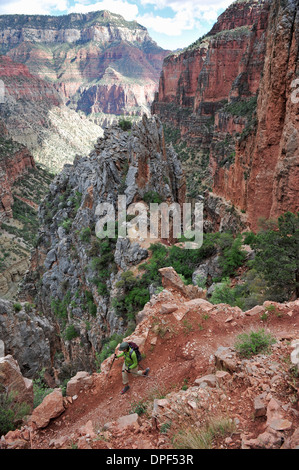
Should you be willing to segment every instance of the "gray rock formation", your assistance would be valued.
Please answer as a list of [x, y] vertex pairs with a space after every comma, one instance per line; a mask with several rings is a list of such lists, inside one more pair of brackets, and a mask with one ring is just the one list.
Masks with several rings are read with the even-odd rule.
[[[22, 294], [27, 300], [34, 299], [43, 314], [59, 333], [64, 360], [70, 365], [73, 376], [78, 370], [92, 370], [96, 353], [100, 352], [104, 341], [114, 333], [123, 334], [127, 327], [128, 319], [117, 315], [113, 303], [118, 290], [117, 284], [122, 273], [134, 267], [147, 257], [148, 253], [141, 240], [128, 237], [118, 238], [117, 225], [114, 238], [101, 239], [96, 234], [96, 228], [104, 215], [99, 208], [101, 203], [110, 203], [109, 211], [115, 211], [115, 220], [118, 215], [118, 195], [126, 196], [126, 207], [135, 202], [147, 200], [154, 195], [162, 201], [173, 202], [184, 201], [185, 181], [178, 159], [173, 149], [165, 149], [162, 125], [157, 117], [149, 119], [144, 115], [143, 119], [128, 132], [116, 125], [106, 129], [103, 138], [99, 138], [93, 151], [86, 157], [76, 157], [73, 165], [65, 165], [63, 171], [53, 180], [48, 194], [39, 210], [40, 223], [39, 242], [32, 259], [32, 266], [22, 287]], [[56, 350], [51, 350], [52, 358]]]
[[55, 341], [55, 329], [50, 320], [40, 314], [29, 304], [14, 304], [11, 302], [0, 299], [0, 336], [2, 344], [2, 352], [13, 356], [18, 363], [24, 377], [32, 377], [44, 367], [49, 368], [51, 363], [51, 351], [54, 347]]

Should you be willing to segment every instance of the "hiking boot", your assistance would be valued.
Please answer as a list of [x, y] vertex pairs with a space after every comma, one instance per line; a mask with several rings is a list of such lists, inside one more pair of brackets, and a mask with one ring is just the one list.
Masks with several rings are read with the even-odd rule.
[[127, 385], [122, 389], [121, 394], [122, 394], [126, 393], [129, 389], [130, 388], [129, 385]]
[[149, 374], [149, 370], [151, 369], [147, 368], [146, 369], [143, 375], [146, 376]]

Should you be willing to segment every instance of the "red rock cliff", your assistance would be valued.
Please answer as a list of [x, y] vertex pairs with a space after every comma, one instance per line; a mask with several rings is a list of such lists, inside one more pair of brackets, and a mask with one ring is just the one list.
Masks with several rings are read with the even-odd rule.
[[299, 39], [298, 2], [289, 2], [283, 7], [281, 2], [277, 1], [272, 4], [269, 19], [263, 73], [260, 81], [256, 115], [256, 128], [244, 139], [237, 142], [235, 163], [228, 169], [215, 169], [214, 191], [230, 200], [241, 209], [245, 210], [252, 229], [257, 230], [259, 219], [276, 218], [283, 213], [289, 210], [294, 212], [299, 209], [299, 168], [298, 133], [299, 129], [298, 110], [295, 85], [299, 88], [299, 83], [295, 81], [298, 73], [298, 53]]
[[163, 121], [179, 128], [181, 136], [188, 144], [208, 154], [213, 193], [224, 198], [246, 213], [248, 222], [252, 229], [256, 229], [260, 218], [276, 217], [287, 210], [298, 211], [298, 105], [295, 101], [294, 82], [298, 73], [298, 46], [299, 42], [298, 23], [298, 0], [284, 2], [276, 0], [274, 2], [262, 1], [234, 2], [219, 18], [217, 23], [207, 36], [178, 56], [171, 56], [165, 60], [158, 93], [152, 107], [152, 111], [161, 115]]
[[249, 219], [255, 222], [254, 227], [259, 217], [276, 218], [282, 213], [290, 210], [294, 212], [299, 210], [299, 105], [293, 84], [299, 89], [299, 80], [297, 80], [299, 69], [298, 57], [299, 47], [299, 2], [289, 2], [284, 6], [285, 2], [275, 1], [270, 14], [265, 63], [259, 94], [257, 113], [258, 123], [250, 175], [248, 183], [247, 201], [247, 208]]
[[12, 207], [13, 203], [12, 188], [13, 183], [27, 171], [31, 168], [35, 168], [35, 163], [33, 158], [26, 147], [13, 141], [9, 138], [7, 130], [3, 122], [0, 120], [0, 221], [6, 217], [12, 217]]
[[179, 55], [171, 55], [165, 59], [159, 85], [159, 92], [153, 104], [153, 112], [159, 111], [159, 107], [165, 103], [173, 103], [185, 107], [192, 107], [193, 111], [202, 114], [210, 114], [216, 107], [212, 104], [228, 99], [231, 92], [237, 88], [239, 81], [244, 85], [240, 93], [247, 94], [256, 93], [259, 83], [259, 79], [263, 58], [263, 49], [260, 40], [264, 33], [267, 25], [268, 9], [268, 2], [260, 2], [252, 1], [245, 4], [236, 2], [225, 12], [220, 16], [217, 23], [208, 35], [192, 45]]

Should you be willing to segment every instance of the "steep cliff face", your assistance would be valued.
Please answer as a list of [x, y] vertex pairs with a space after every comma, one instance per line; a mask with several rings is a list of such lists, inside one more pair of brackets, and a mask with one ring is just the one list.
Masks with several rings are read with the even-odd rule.
[[298, 156], [298, 104], [294, 94], [295, 90], [292, 84], [296, 79], [298, 72], [298, 49], [299, 45], [298, 24], [298, 2], [289, 2], [285, 5], [280, 2], [273, 2], [269, 16], [264, 63], [262, 76], [259, 85], [259, 92], [254, 127], [242, 138], [237, 141], [235, 151], [235, 162], [228, 169], [215, 167], [214, 191], [228, 199], [245, 211], [252, 229], [256, 230], [260, 219], [276, 218], [281, 214], [289, 210], [294, 212], [298, 210], [298, 183], [299, 179]]
[[[205, 36], [178, 55], [170, 55], [165, 59], [159, 85], [159, 92], [153, 104], [153, 111], [158, 112], [163, 108], [163, 104], [169, 103], [186, 108], [191, 108], [190, 111], [203, 116], [213, 114], [220, 106], [224, 100], [228, 100], [229, 96], [249, 96], [256, 93], [259, 85], [264, 55], [264, 44], [262, 40], [266, 29], [269, 6], [269, 2], [263, 1], [250, 1], [248, 2], [235, 2], [219, 18], [213, 29]], [[183, 134], [188, 130], [183, 128]]]
[[31, 72], [54, 83], [63, 98], [65, 103], [75, 109], [97, 117], [99, 113], [141, 115], [145, 111], [149, 111], [150, 104], [156, 91], [163, 59], [167, 53], [152, 40], [144, 27], [135, 22], [127, 22], [120, 16], [106, 11], [84, 14], [73, 14], [59, 17], [19, 15], [9, 16], [0, 16], [0, 29], [2, 33], [0, 44], [1, 51], [17, 62], [25, 63]]
[[299, 1], [278, 2], [273, 3], [269, 23], [265, 64], [259, 94], [257, 113], [258, 124], [255, 139], [255, 145], [250, 173], [248, 181], [248, 188], [246, 201], [249, 219], [256, 223], [258, 217], [277, 218], [280, 214], [289, 210], [294, 212], [299, 210], [299, 135], [298, 102], [296, 90], [292, 84], [296, 86], [298, 92], [299, 54]]
[[64, 105], [61, 97], [53, 85], [31, 73], [25, 65], [14, 62], [10, 57], [0, 56], [0, 78], [4, 84], [4, 99], [0, 106], [0, 116], [4, 122], [10, 136], [17, 142], [24, 145], [29, 149], [36, 161], [55, 171], [61, 169], [64, 163], [72, 163], [74, 156], [78, 153], [90, 151], [98, 136], [102, 134], [102, 129], [98, 126]]
[[33, 158], [26, 147], [13, 141], [9, 136], [5, 124], [0, 120], [0, 131], [1, 135], [0, 140], [0, 221], [7, 217], [12, 217], [12, 206], [13, 202], [12, 187], [16, 180], [25, 174], [30, 169], [35, 168], [35, 163]]
[[[31, 262], [31, 272], [27, 277], [22, 290], [27, 300], [35, 302], [40, 310], [59, 331], [61, 344], [60, 348], [69, 366], [81, 371], [83, 366], [90, 370], [95, 359], [95, 352], [99, 353], [106, 339], [114, 333], [124, 332], [130, 322], [129, 318], [116, 312], [115, 301], [120, 292], [118, 283], [122, 280], [122, 273], [132, 269], [138, 275], [137, 265], [149, 256], [147, 249], [153, 240], [137, 237], [133, 227], [128, 227], [128, 235], [119, 239], [117, 227], [114, 238], [101, 239], [96, 236], [97, 225], [103, 216], [98, 209], [99, 203], [110, 203], [115, 210], [115, 221], [119, 220], [118, 195], [126, 196], [125, 210], [132, 203], [147, 200], [147, 194], [168, 202], [183, 202], [185, 191], [184, 177], [177, 157], [173, 150], [165, 148], [162, 125], [157, 118], [147, 119], [145, 114], [141, 122], [134, 126], [130, 133], [117, 126], [106, 129], [104, 137], [99, 139], [89, 157], [76, 158], [73, 165], [67, 165], [51, 184], [49, 193], [40, 207], [40, 223], [39, 240]], [[148, 296], [148, 285], [141, 295]]]
[[[255, 231], [260, 217], [275, 217], [287, 210], [297, 211], [298, 207], [298, 194], [297, 190], [298, 172], [297, 142], [298, 128], [296, 105], [292, 99], [294, 92], [292, 85], [298, 69], [298, 2], [236, 1], [220, 17], [210, 33], [178, 56], [169, 56], [164, 62], [158, 93], [152, 107], [153, 113], [159, 114], [167, 127], [178, 129], [175, 138], [180, 137], [189, 147], [189, 152], [182, 153], [188, 179], [188, 193], [192, 198], [205, 190], [207, 213], [216, 195], [222, 197], [238, 209], [246, 213], [247, 222]], [[173, 138], [174, 132], [168, 134]]]
[[37, 232], [37, 211], [38, 205], [45, 194], [52, 176], [46, 169], [37, 164], [28, 148], [12, 139], [3, 121], [0, 118], [0, 296], [9, 299], [15, 298], [19, 283], [29, 267], [30, 251], [34, 245]]

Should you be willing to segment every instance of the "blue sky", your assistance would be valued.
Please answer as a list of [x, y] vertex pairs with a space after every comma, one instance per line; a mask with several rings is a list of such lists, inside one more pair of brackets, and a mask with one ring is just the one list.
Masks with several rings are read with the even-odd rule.
[[121, 15], [127, 20], [135, 20], [147, 28], [151, 37], [163, 48], [173, 50], [188, 46], [210, 30], [220, 14], [231, 4], [234, 0], [140, 0], [136, 1], [126, 0], [24, 0], [0, 0], [0, 14], [41, 14], [60, 15], [74, 12], [85, 13], [96, 10], [108, 10]]

